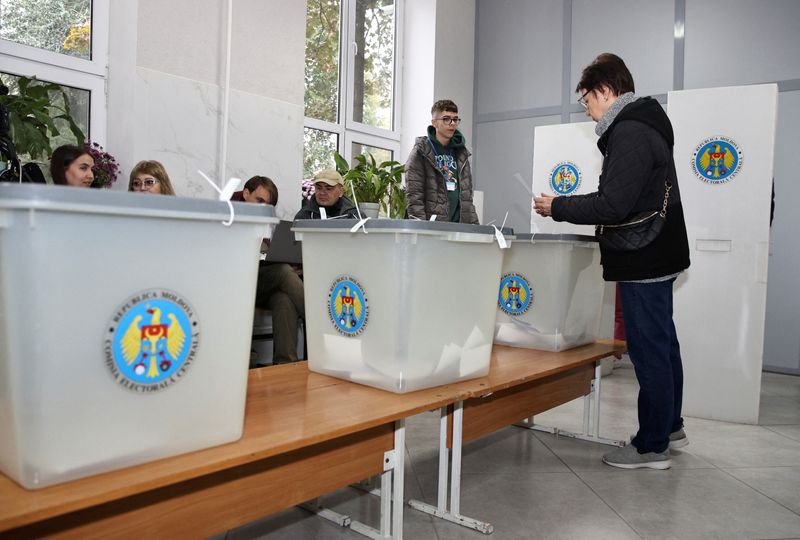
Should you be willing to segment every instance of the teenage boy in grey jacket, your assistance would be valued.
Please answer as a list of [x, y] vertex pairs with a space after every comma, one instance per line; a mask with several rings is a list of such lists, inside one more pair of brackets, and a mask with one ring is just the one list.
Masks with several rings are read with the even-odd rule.
[[460, 121], [457, 104], [450, 100], [439, 100], [434, 103], [431, 110], [432, 119], [427, 131], [427, 136], [418, 137], [406, 163], [406, 182], [409, 216], [428, 221], [433, 214], [437, 220], [444, 221], [478, 224], [478, 218], [473, 203], [473, 195], [471, 171], [468, 159], [470, 154], [465, 145], [465, 138], [457, 128]]

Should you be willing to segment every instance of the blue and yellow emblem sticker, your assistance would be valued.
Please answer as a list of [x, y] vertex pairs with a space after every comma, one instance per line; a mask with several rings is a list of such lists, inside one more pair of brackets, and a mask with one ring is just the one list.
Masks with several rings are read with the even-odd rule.
[[551, 169], [550, 176], [550, 186], [552, 190], [557, 196], [573, 194], [579, 187], [581, 182], [581, 176], [580, 169], [574, 163], [567, 161], [563, 161]]
[[176, 293], [168, 290], [150, 289], [133, 295], [119, 306], [109, 322], [104, 343], [105, 362], [116, 382], [122, 386], [137, 392], [146, 393], [162, 390], [181, 379], [193, 362], [198, 351], [199, 337], [199, 325], [195, 311], [187, 301]]
[[368, 300], [364, 290], [357, 280], [349, 276], [341, 276], [335, 280], [330, 289], [328, 300], [328, 313], [332, 323], [340, 333], [346, 336], [354, 336], [360, 334], [366, 326], [369, 311]]
[[498, 299], [498, 304], [501, 310], [509, 315], [516, 316], [520, 315], [526, 312], [532, 304], [533, 298], [532, 290], [528, 281], [524, 276], [514, 273], [503, 275], [500, 284]]
[[708, 183], [719, 184], [727, 182], [736, 176], [741, 169], [743, 161], [742, 153], [737, 143], [728, 137], [720, 136], [706, 139], [696, 147], [692, 158], [692, 170], [699, 178]]

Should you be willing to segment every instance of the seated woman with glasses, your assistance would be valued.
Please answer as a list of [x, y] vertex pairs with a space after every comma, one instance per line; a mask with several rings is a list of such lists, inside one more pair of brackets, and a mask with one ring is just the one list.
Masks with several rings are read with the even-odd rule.
[[172, 186], [168, 175], [164, 167], [160, 162], [152, 160], [143, 160], [136, 164], [130, 174], [129, 191], [154, 194], [171, 195], [175, 196], [175, 192]]

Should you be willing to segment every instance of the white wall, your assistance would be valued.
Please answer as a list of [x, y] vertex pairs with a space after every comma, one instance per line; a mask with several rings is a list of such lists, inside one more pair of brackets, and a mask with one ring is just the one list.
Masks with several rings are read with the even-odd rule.
[[431, 120], [430, 109], [435, 101], [441, 99], [451, 99], [459, 106], [459, 117], [465, 118], [459, 128], [466, 138], [468, 149], [473, 147], [474, 48], [475, 0], [405, 0], [405, 33], [403, 56], [403, 92], [401, 145], [399, 161], [404, 162], [407, 158], [416, 137], [424, 135]]
[[415, 138], [423, 135], [431, 120], [430, 109], [434, 101], [434, 83], [435, 55], [430, 52], [435, 47], [436, 25], [436, 0], [406, 0], [404, 26], [406, 35], [403, 53], [402, 127], [400, 155], [398, 161], [405, 162], [414, 143]]
[[[178, 196], [215, 197], [214, 191], [196, 172], [199, 168], [216, 180], [219, 171], [222, 143], [228, 0], [177, 0], [167, 1], [112, 2], [112, 36], [115, 28], [123, 32], [118, 38], [112, 37], [109, 82], [109, 147], [119, 155], [125, 175], [140, 159], [156, 159], [165, 164]], [[256, 174], [270, 176], [279, 187], [278, 215], [291, 218], [299, 207], [302, 160], [305, 24], [305, 2], [272, 0], [235, 0], [232, 17], [230, 102], [225, 177], [238, 176], [244, 180]], [[128, 183], [122, 180], [116, 188], [125, 189]]]
[[800, 199], [800, 184], [797, 180], [800, 156], [795, 149], [800, 133], [800, 1], [783, 0], [677, 0], [678, 7], [685, 5], [684, 47], [682, 56], [675, 37], [676, 1], [655, 0], [476, 0], [476, 92], [477, 114], [475, 132], [476, 189], [485, 190], [486, 220], [510, 211], [510, 224], [523, 232], [529, 231], [529, 210], [524, 202], [524, 190], [516, 185], [515, 175], [521, 175], [529, 186], [531, 179], [533, 125], [559, 122], [565, 116], [573, 121], [586, 121], [573, 92], [583, 67], [598, 53], [607, 51], [619, 54], [631, 68], [639, 95], [663, 94], [674, 89], [682, 76], [684, 89], [769, 82], [780, 83], [778, 133], [775, 157], [776, 206], [769, 274], [764, 362], [769, 369], [800, 373], [800, 298], [795, 277], [799, 266], [797, 232], [800, 228], [800, 212], [793, 211], [792, 202]]
[[468, 147], [472, 146], [472, 131], [474, 70], [475, 0], [437, 0], [436, 12], [435, 43], [434, 100], [451, 99], [459, 106], [459, 116], [465, 120], [459, 127], [467, 142]]

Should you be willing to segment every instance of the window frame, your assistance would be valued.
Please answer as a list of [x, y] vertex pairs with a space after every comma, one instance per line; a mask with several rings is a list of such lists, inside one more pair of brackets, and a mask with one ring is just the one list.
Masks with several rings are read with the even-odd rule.
[[1, 71], [18, 76], [35, 77], [43, 81], [89, 91], [89, 131], [86, 135], [92, 140], [105, 145], [107, 133], [107, 98], [109, 23], [110, 0], [91, 0], [92, 19], [91, 24], [91, 46], [90, 59], [79, 58], [68, 55], [14, 42], [0, 38], [3, 47], [0, 57], [2, 64]]
[[351, 146], [353, 142], [386, 149], [392, 151], [395, 160], [400, 150], [401, 129], [402, 75], [403, 26], [404, 0], [394, 0], [394, 44], [393, 64], [394, 72], [392, 94], [392, 129], [374, 127], [354, 120], [354, 100], [355, 96], [354, 79], [354, 58], [356, 53], [355, 30], [355, 19], [357, 0], [341, 0], [340, 6], [339, 37], [339, 82], [337, 123], [304, 116], [304, 127], [322, 130], [338, 134], [338, 152], [351, 164], [353, 158]]

